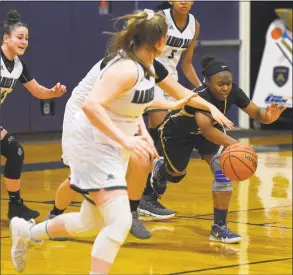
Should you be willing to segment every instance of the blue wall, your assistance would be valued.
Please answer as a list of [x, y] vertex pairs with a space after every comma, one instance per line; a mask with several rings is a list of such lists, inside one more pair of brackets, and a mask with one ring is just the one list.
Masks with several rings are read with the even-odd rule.
[[[99, 15], [98, 2], [1, 2], [0, 19], [4, 20], [9, 9], [16, 9], [21, 13], [23, 21], [28, 23], [30, 32], [30, 43], [29, 48], [23, 58], [35, 78], [44, 86], [51, 87], [59, 81], [65, 84], [68, 89], [68, 93], [60, 99], [55, 100], [55, 114], [51, 116], [42, 116], [40, 100], [33, 97], [22, 87], [18, 86], [16, 90], [6, 98], [5, 102], [1, 107], [1, 124], [9, 131], [13, 133], [60, 131], [62, 127], [62, 122], [65, 104], [72, 90], [85, 75], [88, 71], [104, 54], [107, 35], [102, 34], [103, 31], [113, 30], [111, 19], [120, 15], [131, 12], [135, 7], [135, 2], [117, 2], [112, 2], [111, 15]], [[238, 2], [195, 2], [192, 12], [201, 24], [201, 32], [199, 40], [215, 40], [238, 39]], [[194, 60], [197, 71], [200, 75], [199, 63], [201, 55], [210, 54], [226, 60], [234, 71], [234, 78], [238, 82], [238, 47], [200, 47], [196, 49]], [[143, 2], [139, 1], [137, 6], [141, 9], [146, 8], [153, 8], [161, 2]], [[234, 110], [229, 114], [233, 121], [237, 122], [238, 112]], [[189, 86], [188, 82], [181, 73], [180, 80], [184, 86]]]

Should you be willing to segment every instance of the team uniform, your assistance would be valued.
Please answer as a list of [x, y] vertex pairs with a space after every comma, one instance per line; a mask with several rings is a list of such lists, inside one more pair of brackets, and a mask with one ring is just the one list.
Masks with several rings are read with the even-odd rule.
[[[129, 152], [125, 150], [118, 144], [93, 126], [87, 118], [85, 114], [80, 110], [82, 104], [92, 89], [97, 79], [102, 77], [104, 72], [115, 63], [126, 57], [120, 54], [107, 63], [101, 61], [95, 65], [83, 80], [79, 83], [67, 105], [65, 115], [64, 124], [66, 132], [66, 137], [62, 139], [63, 155], [65, 162], [69, 164], [71, 171], [71, 187], [75, 190], [83, 194], [101, 189], [111, 189], [115, 188], [126, 189], [126, 185], [125, 176], [129, 158]], [[159, 61], [154, 61], [153, 68], [158, 78], [146, 77], [144, 67], [137, 62], [138, 78], [135, 86], [118, 97], [106, 107], [106, 112], [114, 123], [128, 136], [134, 136], [138, 130], [138, 125], [141, 116], [144, 112], [151, 104], [154, 98], [154, 90], [155, 84], [163, 80], [168, 74], [167, 70]]]
[[[8, 60], [2, 51], [1, 47], [0, 49], [0, 82], [1, 96], [0, 103], [2, 104], [5, 100], [8, 94], [12, 92], [15, 88], [18, 81], [19, 81], [23, 84], [24, 84], [32, 80], [33, 78], [30, 74], [26, 65], [20, 60], [18, 56], [15, 57], [13, 61]], [[2, 128], [2, 126], [1, 125], [0, 128], [0, 132]]]
[[[209, 141], [201, 134], [201, 130], [198, 125], [195, 119], [195, 114], [198, 110], [190, 106], [186, 106], [180, 110], [171, 112], [159, 129], [159, 133], [165, 159], [165, 163], [170, 170], [178, 173], [185, 170], [189, 162], [191, 153], [195, 148], [199, 153], [201, 155], [214, 155], [219, 153], [220, 146]], [[236, 105], [240, 108], [245, 108], [249, 105], [250, 100], [242, 90], [237, 85], [233, 83], [232, 89], [228, 97], [225, 101], [220, 101], [214, 98], [207, 87], [197, 89], [198, 94], [207, 101], [214, 105], [225, 115], [232, 105]], [[215, 127], [223, 131], [225, 130], [222, 126], [215, 123]]]
[[[6, 57], [0, 47], [0, 86], [1, 94], [0, 105], [4, 102], [8, 94], [14, 90], [18, 81], [23, 84], [30, 82], [33, 78], [30, 74], [25, 64], [16, 55], [12, 61], [9, 61]], [[24, 158], [24, 152], [23, 148], [16, 138], [8, 133], [7, 133], [1, 141], [1, 155], [5, 156], [6, 160], [4, 168], [4, 177], [8, 179], [16, 180], [20, 179]], [[20, 196], [19, 191], [13, 192], [8, 191], [10, 200], [9, 199], [8, 218], [11, 219], [16, 216], [21, 217], [27, 220], [38, 217], [40, 213], [27, 207]], [[0, 132], [3, 130], [0, 121]]]
[[[195, 35], [196, 31], [196, 22], [195, 18], [192, 14], [188, 14], [187, 22], [185, 27], [182, 31], [178, 28], [172, 14], [172, 8], [161, 11], [166, 17], [168, 24], [167, 40], [166, 45], [162, 54], [156, 59], [162, 63], [167, 69], [170, 75], [172, 75], [178, 82], [178, 77], [177, 66], [180, 60], [182, 54], [188, 47], [192, 41]], [[168, 99], [174, 99], [164, 93], [164, 92], [160, 87], [156, 86], [155, 91], [156, 96], [160, 96], [160, 97], [164, 96]]]

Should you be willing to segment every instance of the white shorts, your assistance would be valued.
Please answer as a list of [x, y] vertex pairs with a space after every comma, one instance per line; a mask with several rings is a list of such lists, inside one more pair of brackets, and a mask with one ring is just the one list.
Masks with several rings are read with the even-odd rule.
[[71, 187], [78, 192], [85, 194], [91, 191], [96, 191], [102, 189], [126, 189], [126, 180], [125, 178], [130, 155], [130, 152], [124, 149], [95, 128], [86, 117], [83, 112], [79, 112], [74, 116], [74, 120], [69, 130], [65, 148], [66, 158], [70, 167], [71, 173]]

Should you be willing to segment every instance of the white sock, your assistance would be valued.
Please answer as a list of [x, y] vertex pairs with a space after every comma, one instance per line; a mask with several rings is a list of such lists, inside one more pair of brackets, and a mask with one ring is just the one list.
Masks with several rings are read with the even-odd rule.
[[31, 237], [33, 241], [41, 241], [47, 239], [51, 238], [50, 237], [47, 232], [47, 225], [48, 221], [44, 221], [31, 227], [30, 231], [31, 233]]

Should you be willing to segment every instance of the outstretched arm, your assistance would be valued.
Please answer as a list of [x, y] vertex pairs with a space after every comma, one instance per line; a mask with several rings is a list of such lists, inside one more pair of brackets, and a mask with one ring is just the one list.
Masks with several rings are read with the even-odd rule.
[[65, 86], [60, 84], [61, 83], [57, 83], [53, 88], [49, 89], [41, 85], [34, 79], [32, 79], [32, 80], [28, 82], [23, 84], [26, 89], [34, 96], [40, 99], [46, 99], [58, 97], [62, 96], [66, 91], [66, 87]]
[[259, 108], [255, 103], [251, 102], [250, 103], [246, 108], [242, 108], [243, 111], [247, 113], [250, 117], [263, 124], [270, 124], [277, 120], [280, 116], [287, 108], [284, 104], [280, 104], [274, 103], [266, 107], [266, 109]]

